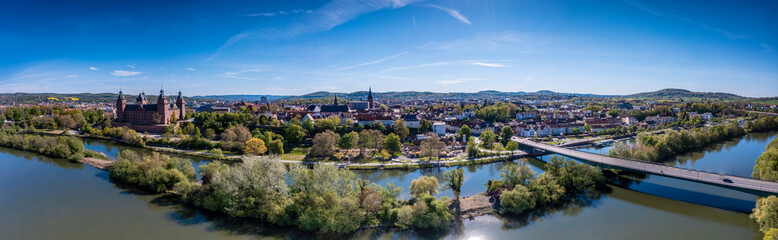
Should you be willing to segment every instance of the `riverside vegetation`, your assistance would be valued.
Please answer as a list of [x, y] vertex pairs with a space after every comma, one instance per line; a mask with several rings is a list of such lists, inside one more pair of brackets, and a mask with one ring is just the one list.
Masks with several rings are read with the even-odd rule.
[[[755, 220], [759, 225], [761, 230], [765, 235], [764, 240], [778, 240], [778, 199], [775, 195], [763, 198], [758, 198], [753, 214], [751, 214], [751, 218]], [[778, 182], [778, 139], [775, 139], [767, 145], [766, 150], [757, 159], [752, 177], [758, 179]]]
[[499, 205], [500, 210], [504, 213], [513, 214], [521, 214], [545, 206], [550, 206], [573, 198], [590, 190], [605, 189], [605, 177], [598, 168], [573, 161], [565, 161], [562, 157], [553, 156], [545, 166], [545, 172], [535, 177], [535, 173], [526, 165], [526, 161], [521, 161], [517, 164], [507, 165], [502, 168], [500, 173], [501, 179], [487, 181], [487, 194], [493, 198]]
[[108, 169], [112, 179], [137, 185], [154, 192], [174, 191], [180, 194], [184, 202], [213, 211], [224, 213], [234, 217], [246, 217], [255, 218], [278, 225], [293, 225], [305, 230], [345, 233], [352, 232], [364, 226], [384, 226], [421, 229], [447, 227], [454, 218], [448, 207], [449, 199], [433, 197], [439, 187], [436, 179], [434, 184], [423, 178], [411, 186], [411, 191], [415, 193], [411, 199], [403, 200], [398, 198], [403, 188], [390, 184], [385, 187], [359, 179], [352, 171], [339, 169], [332, 165], [316, 165], [312, 167], [300, 164], [284, 165], [277, 156], [245, 156], [242, 162], [229, 165], [219, 162], [211, 162], [201, 167], [202, 184], [194, 182], [195, 175], [190, 162], [170, 158], [156, 153], [147, 156], [125, 151], [120, 154], [118, 163]]
[[746, 128], [741, 128], [737, 122], [731, 122], [727, 124], [703, 128], [696, 128], [689, 130], [668, 130], [664, 133], [660, 135], [655, 135], [648, 133], [642, 133], [637, 136], [639, 142], [631, 144], [622, 142], [617, 142], [609, 152], [609, 156], [640, 160], [649, 161], [660, 161], [674, 156], [678, 154], [701, 148], [710, 144], [726, 140], [745, 135], [748, 132], [760, 132], [778, 129], [778, 119], [771, 117], [762, 117], [748, 123]]
[[43, 136], [28, 134], [20, 134], [21, 129], [10, 127], [3, 127], [0, 131], [0, 146], [38, 153], [46, 156], [60, 158], [68, 159], [75, 162], [78, 162], [85, 157], [103, 158], [105, 157], [96, 152], [84, 149], [84, 144], [79, 138], [64, 136]]

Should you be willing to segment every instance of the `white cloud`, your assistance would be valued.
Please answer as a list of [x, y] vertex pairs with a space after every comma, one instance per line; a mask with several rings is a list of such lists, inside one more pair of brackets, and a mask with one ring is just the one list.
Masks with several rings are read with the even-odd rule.
[[699, 22], [695, 20], [677, 15], [669, 14], [661, 12], [656, 11], [643, 5], [635, 0], [621, 0], [624, 2], [631, 5], [636, 8], [647, 13], [659, 16], [664, 17], [672, 18], [690, 23], [696, 25], [700, 26], [709, 30], [711, 30], [723, 35], [731, 40], [744, 39], [748, 38], [739, 34], [726, 31], [722, 29], [718, 28]]
[[111, 72], [111, 75], [119, 77], [122, 77], [133, 76], [141, 74], [141, 72], [133, 71], [115, 70]]
[[132, 69], [135, 69], [136, 67], [136, 66], [132, 64], [128, 64], [130, 65], [128, 65], [126, 66]]
[[380, 59], [373, 61], [363, 63], [349, 66], [344, 67], [336, 70], [339, 70], [337, 71], [347, 70], [351, 69], [365, 66], [370, 65], [381, 63], [394, 58], [404, 55], [408, 54], [408, 52], [402, 52], [397, 54]]
[[188, 68], [185, 70], [191, 71], [195, 71], [196, 69], [191, 67], [189, 68]]
[[303, 13], [305, 14], [309, 14], [313, 13], [313, 10], [296, 9], [294, 10], [288, 11], [268, 12], [261, 13], [247, 14], [244, 16], [255, 17], [259, 16], [264, 17], [272, 17], [280, 15], [299, 14]]
[[477, 62], [472, 62], [468, 64], [475, 65], [489, 67], [508, 67], [505, 65], [497, 63], [493, 63]]
[[431, 4], [430, 3], [429, 7], [435, 8], [446, 12], [451, 16], [463, 23], [470, 25], [471, 25], [471, 22], [457, 10], [437, 5]]
[[90, 70], [95, 71], [99, 71], [99, 69], [95, 67], [89, 67]]
[[258, 78], [254, 77], [244, 76], [244, 73], [259, 72], [264, 71], [260, 69], [247, 69], [249, 70], [245, 70], [234, 72], [227, 72], [221, 77], [243, 80], [259, 80]]
[[473, 81], [481, 81], [486, 79], [474, 78], [457, 78], [459, 79], [444, 80], [440, 80], [436, 81], [437, 84], [446, 85], [452, 84], [456, 84], [468, 82]]
[[395, 9], [404, 7], [411, 3], [417, 2], [426, 0], [333, 0], [312, 12], [306, 17], [282, 27], [259, 28], [243, 32], [233, 36], [224, 43], [215, 54], [207, 59], [214, 59], [224, 47], [232, 45], [245, 40], [270, 39], [287, 39], [309, 34], [328, 31], [335, 27], [354, 19], [364, 14], [387, 8]]
[[75, 78], [79, 76], [76, 74], [69, 74], [64, 77], [69, 78]]
[[496, 63], [491, 63], [481, 60], [467, 60], [465, 61], [450, 61], [436, 62], [417, 65], [399, 67], [395, 67], [382, 70], [380, 73], [393, 72], [391, 71], [402, 70], [419, 68], [434, 67], [446, 66], [453, 65], [471, 65], [487, 67], [508, 67], [502, 64]]

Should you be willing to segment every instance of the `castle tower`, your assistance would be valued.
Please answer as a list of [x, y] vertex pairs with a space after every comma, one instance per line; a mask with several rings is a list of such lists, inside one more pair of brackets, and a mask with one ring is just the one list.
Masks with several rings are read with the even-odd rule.
[[372, 109], [374, 108], [372, 92], [372, 87], [370, 87], [369, 89], [368, 98], [367, 96], [368, 104], [368, 109]]
[[146, 98], [145, 93], [145, 92], [141, 92], [136, 99], [136, 102], [140, 105], [149, 103], [148, 102]]
[[179, 111], [178, 114], [178, 118], [179, 120], [183, 120], [185, 117], [185, 104], [184, 99], [182, 95], [181, 91], [179, 91], [178, 94], [176, 101], [176, 105]]
[[116, 113], [117, 121], [119, 122], [123, 122], [124, 120], [124, 111], [126, 107], [126, 101], [123, 95], [123, 93], [120, 89], [119, 95], [116, 102]]
[[157, 113], [162, 116], [162, 122], [157, 124], [167, 124], [170, 116], [167, 112], [167, 100], [164, 94], [164, 90], [160, 90], [160, 94], [158, 98], [157, 104]]

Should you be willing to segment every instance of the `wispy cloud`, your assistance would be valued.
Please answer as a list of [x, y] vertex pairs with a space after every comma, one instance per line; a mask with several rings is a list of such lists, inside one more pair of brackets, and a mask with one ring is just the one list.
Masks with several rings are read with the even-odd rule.
[[130, 64], [126, 66], [130, 68], [132, 69], [135, 69], [137, 67], [133, 64]]
[[446, 61], [429, 63], [416, 65], [397, 67], [388, 68], [379, 72], [382, 73], [392, 72], [394, 71], [411, 69], [433, 67], [447, 66], [454, 65], [470, 65], [486, 67], [506, 67], [508, 66], [498, 63], [493, 63], [482, 60], [467, 60], [463, 61]]
[[468, 64], [475, 65], [489, 67], [508, 67], [505, 65], [497, 63], [493, 63], [477, 62], [472, 62]]
[[99, 69], [95, 67], [89, 67], [90, 70], [95, 71], [99, 71]]
[[476, 78], [456, 78], [458, 79], [444, 80], [439, 80], [435, 82], [438, 84], [445, 85], [454, 84], [458, 84], [473, 81], [482, 81], [486, 79]]
[[313, 10], [296, 9], [294, 10], [288, 11], [268, 12], [261, 13], [247, 14], [244, 16], [255, 17], [259, 16], [264, 17], [272, 17], [282, 15], [299, 14], [303, 13], [306, 14], [310, 14], [314, 12]]
[[287, 39], [309, 34], [328, 31], [335, 27], [354, 19], [364, 14], [388, 8], [396, 9], [404, 7], [411, 3], [417, 2], [426, 0], [333, 0], [313, 12], [302, 17], [298, 20], [286, 26], [278, 28], [260, 28], [240, 33], [231, 37], [219, 48], [215, 54], [207, 59], [214, 59], [223, 48], [246, 40], [256, 40]]
[[714, 31], [719, 33], [732, 40], [742, 39], [746, 39], [746, 37], [742, 35], [723, 30], [719, 28], [715, 27], [684, 17], [677, 15], [660, 12], [654, 10], [643, 5], [635, 0], [622, 0], [622, 1], [631, 5], [634, 7], [647, 13], [663, 17], [673, 18], [679, 20], [683, 21], [706, 28], [706, 29]]
[[249, 70], [244, 70], [233, 72], [226, 72], [222, 77], [235, 79], [244, 80], [259, 80], [259, 79], [255, 77], [246, 76], [243, 74], [248, 73], [257, 72], [261, 72], [264, 70], [258, 69], [247, 69]]
[[767, 44], [763, 43], [761, 43], [761, 46], [765, 49], [762, 51], [767, 52], [772, 52], [774, 50], [773, 47]]
[[111, 72], [111, 75], [119, 77], [122, 77], [133, 76], [141, 74], [141, 72], [133, 71], [115, 70]]
[[433, 41], [416, 47], [417, 49], [430, 50], [467, 50], [490, 51], [501, 49], [505, 46], [520, 47], [528, 47], [533, 40], [538, 37], [532, 34], [526, 33], [521, 34], [508, 31], [509, 32], [501, 32], [481, 33], [465, 38], [447, 41]]
[[344, 67], [338, 69], [335, 71], [340, 71], [352, 69], [370, 65], [382, 63], [389, 60], [408, 54], [409, 52], [405, 51], [407, 52], [403, 52], [377, 60], [358, 64]]
[[69, 74], [64, 77], [69, 78], [75, 78], [79, 76], [76, 74]]
[[187, 68], [186, 70], [190, 71], [194, 71], [197, 69], [195, 68], [189, 67], [191, 68]]
[[466, 24], [471, 25], [471, 23], [469, 19], [468, 19], [464, 16], [457, 10], [437, 5], [431, 4], [427, 5], [427, 6], [438, 9], [444, 11], [453, 17], [461, 22]]

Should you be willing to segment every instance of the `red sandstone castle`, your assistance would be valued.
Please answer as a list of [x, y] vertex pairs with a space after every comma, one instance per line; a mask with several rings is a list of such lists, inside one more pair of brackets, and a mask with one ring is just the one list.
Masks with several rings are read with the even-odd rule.
[[120, 91], [116, 104], [116, 121], [120, 123], [126, 123], [138, 125], [165, 125], [171, 122], [173, 118], [181, 120], [185, 116], [185, 104], [181, 92], [179, 91], [175, 104], [169, 104], [164, 94], [164, 90], [160, 90], [160, 94], [156, 104], [149, 104], [144, 93], [140, 93], [136, 99], [136, 104], [128, 104], [123, 95], [122, 91]]

